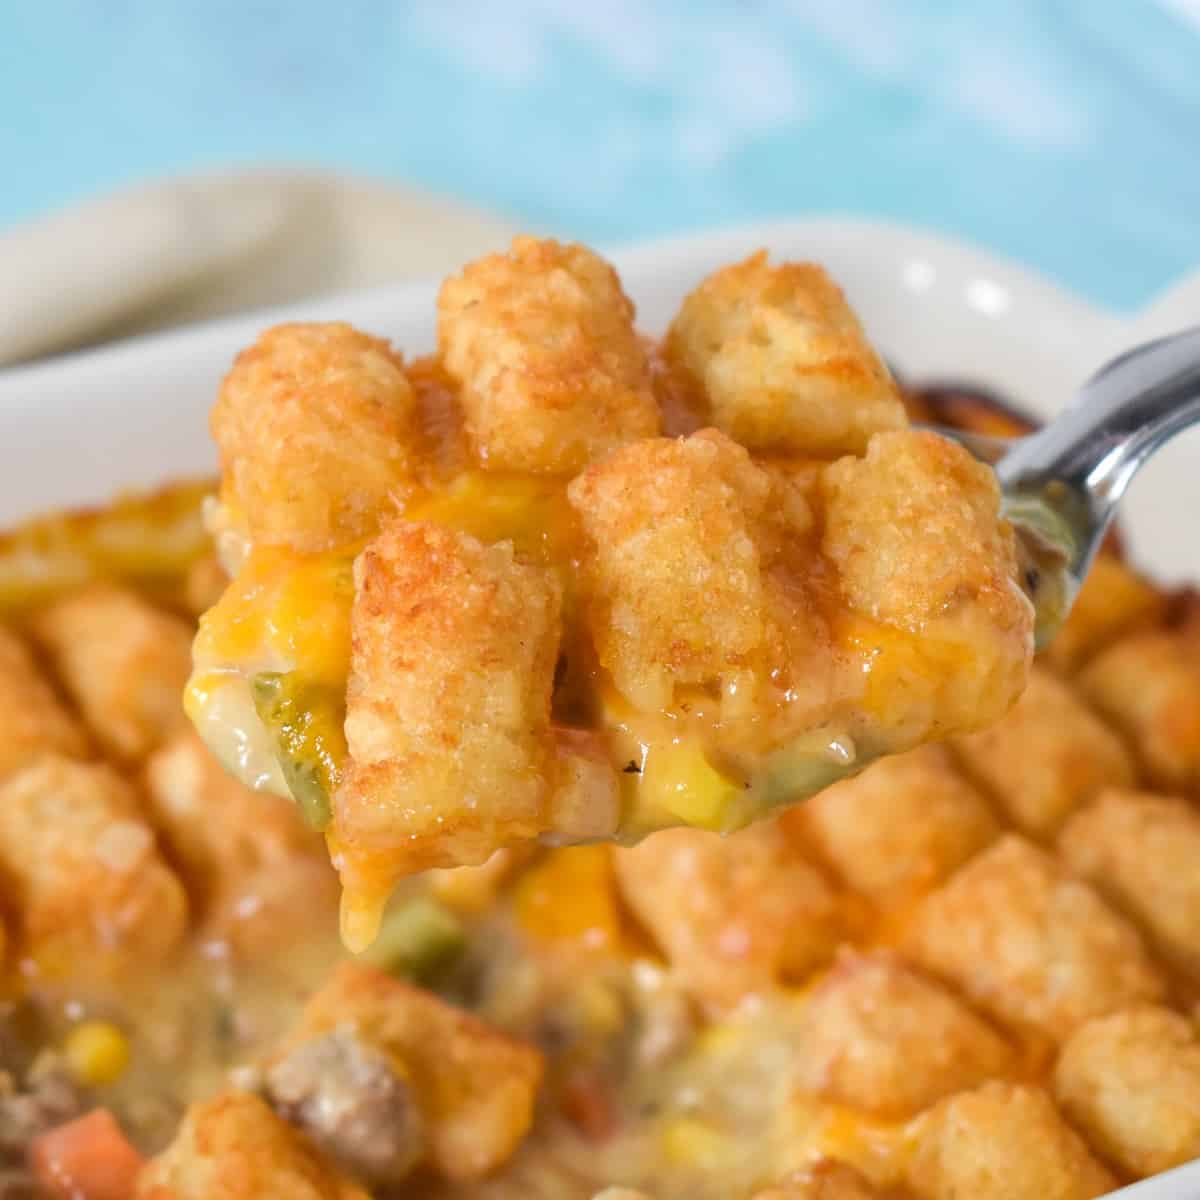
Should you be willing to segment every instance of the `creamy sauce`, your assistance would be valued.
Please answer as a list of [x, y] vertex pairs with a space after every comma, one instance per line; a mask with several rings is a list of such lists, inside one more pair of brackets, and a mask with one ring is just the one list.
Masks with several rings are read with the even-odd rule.
[[[111, 1108], [140, 1149], [153, 1154], [169, 1141], [187, 1104], [213, 1094], [277, 1043], [343, 953], [338, 936], [334, 910], [309, 910], [289, 933], [282, 931], [253, 956], [238, 953], [229, 941], [199, 932], [170, 963], [125, 977], [112, 986], [93, 984], [82, 988], [76, 980], [55, 984], [31, 977], [25, 984], [25, 1002], [37, 1012], [47, 1046], [64, 1045], [71, 1029], [84, 1019], [97, 1018], [114, 1022], [128, 1036], [131, 1051], [128, 1067], [116, 1083], [92, 1089], [96, 1101]], [[238, 907], [251, 918], [257, 898], [250, 892], [242, 897]]]

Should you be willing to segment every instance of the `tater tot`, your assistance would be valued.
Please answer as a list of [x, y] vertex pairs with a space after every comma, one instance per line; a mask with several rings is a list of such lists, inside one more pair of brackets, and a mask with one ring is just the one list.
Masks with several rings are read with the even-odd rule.
[[433, 994], [356, 963], [346, 963], [336, 969], [327, 983], [310, 998], [299, 1024], [286, 1041], [282, 1053], [312, 1038], [338, 1030], [350, 1030], [366, 1045], [393, 1055], [410, 1076], [425, 1119], [430, 1164], [441, 1174], [453, 1180], [475, 1179], [492, 1171], [510, 1156], [529, 1128], [543, 1067], [541, 1055], [533, 1046], [507, 1036]]
[[120, 966], [140, 966], [164, 959], [184, 937], [188, 908], [183, 888], [158, 851], [153, 832], [140, 815], [137, 795], [129, 784], [109, 766], [78, 763], [58, 757], [46, 757], [12, 775], [0, 788], [0, 873], [15, 910], [22, 947], [47, 975]]
[[1085, 1020], [1137, 1002], [1161, 998], [1165, 981], [1148, 957], [1137, 931], [1105, 903], [1088, 884], [1069, 878], [1049, 855], [1017, 835], [1008, 835], [976, 856], [920, 904], [904, 934], [903, 948], [917, 962], [954, 983], [983, 1010], [1019, 1031], [1035, 1031], [1060, 1042]]
[[122, 760], [138, 760], [187, 726], [181, 697], [191, 669], [191, 630], [184, 620], [159, 610], [133, 591], [101, 583], [70, 596], [42, 610], [32, 623], [32, 631], [99, 744], [110, 754]]
[[795, 1076], [798, 1087], [882, 1118], [909, 1117], [950, 1093], [973, 1086], [1005, 1070], [1013, 1056], [1004, 1040], [950, 992], [914, 971], [895, 955], [846, 953], [804, 1001], [801, 1030], [803, 1053], [798, 1057]]
[[1200, 1156], [1200, 1043], [1195, 1026], [1182, 1016], [1164, 1008], [1146, 1006], [1124, 1011], [1090, 1022], [1079, 1029], [1065, 1045], [1054, 1074], [1055, 1094], [1063, 1109], [1107, 1158], [1137, 1176], [1151, 1175]]
[[1036, 838], [1051, 838], [1071, 813], [1103, 787], [1132, 784], [1134, 773], [1132, 760], [1119, 738], [1076, 698], [1071, 689], [1044, 668], [1034, 667], [1023, 696], [996, 725], [957, 740], [954, 748], [971, 774], [983, 784], [1022, 831]]
[[1032, 629], [1032, 605], [1019, 587], [1015, 543], [1011, 527], [999, 520], [1000, 492], [994, 473], [958, 444], [932, 432], [906, 431], [873, 436], [864, 458], [844, 457], [826, 468], [820, 481], [826, 509], [823, 550], [838, 566], [842, 593], [856, 612], [916, 632], [949, 607], [980, 605], [1001, 631], [1029, 634]]
[[145, 777], [149, 814], [197, 893], [209, 895], [220, 887], [223, 878], [232, 878], [265, 862], [307, 853], [323, 844], [304, 825], [293, 802], [270, 793], [248, 789], [225, 771], [194, 732], [185, 733], [152, 755], [146, 764]]
[[786, 263], [772, 268], [764, 251], [710, 275], [686, 298], [667, 335], [666, 354], [689, 370], [706, 397], [714, 424], [751, 449], [811, 455], [862, 451], [873, 432], [902, 428], [907, 422], [899, 393], [884, 364], [869, 342], [842, 293], [821, 267], [808, 263]]
[[1086, 698], [1128, 737], [1152, 785], [1166, 789], [1195, 789], [1200, 783], [1200, 665], [1193, 640], [1181, 634], [1154, 631], [1130, 635], [1098, 654], [1077, 678]]
[[265, 1101], [250, 1093], [227, 1090], [208, 1100], [189, 1106], [173, 1142], [144, 1168], [138, 1181], [137, 1200], [369, 1200], [368, 1194], [345, 1177], [298, 1132], [274, 1113]]
[[943, 1100], [919, 1121], [915, 1151], [908, 1170], [909, 1182], [923, 1199], [935, 1200], [1091, 1200], [1117, 1187], [1117, 1180], [1090, 1153], [1085, 1143], [1064, 1121], [1047, 1094], [1039, 1088], [994, 1082]]
[[258, 542], [287, 545], [302, 551], [320, 551], [370, 535], [390, 499], [409, 480], [417, 405], [400, 358], [385, 342], [342, 324], [284, 324], [268, 330], [237, 357], [219, 392], [209, 423], [220, 453], [224, 499], [232, 520]]
[[764, 636], [762, 565], [755, 534], [770, 493], [770, 480], [743, 449], [716, 431], [704, 431], [685, 440], [648, 440], [626, 448], [593, 467], [572, 483], [568, 496], [582, 518], [587, 540], [584, 555], [589, 621], [601, 664], [609, 670], [618, 689], [639, 708], [654, 710], [670, 706], [676, 685], [701, 684], [749, 672]]
[[185, 878], [195, 910], [210, 918], [210, 934], [227, 935], [236, 946], [261, 948], [293, 938], [323, 904], [326, 912], [336, 911], [336, 879], [328, 863], [324, 842], [304, 826], [293, 801], [262, 791], [252, 791], [227, 774], [194, 732], [175, 739], [148, 758], [145, 771], [145, 790], [150, 818]]
[[831, 957], [843, 930], [843, 914], [837, 897], [820, 874], [793, 848], [775, 823], [763, 822], [722, 839], [701, 831], [681, 829], [657, 832], [635, 847], [613, 852], [619, 887], [632, 910], [658, 942], [686, 988], [701, 1000], [726, 1008], [747, 994], [770, 988], [784, 980], [798, 980]]
[[1094, 561], [1073, 604], [1067, 619], [1044, 652], [1045, 659], [1058, 669], [1067, 672], [1076, 670], [1093, 655], [1119, 637], [1158, 622], [1166, 611], [1166, 596], [1112, 554], [1101, 552]]
[[611, 266], [585, 247], [519, 236], [508, 252], [479, 259], [443, 284], [438, 303], [439, 344], [446, 369], [459, 384], [468, 434], [479, 462], [492, 469], [560, 473], [573, 472], [625, 442], [657, 434], [660, 427], [645, 350], [633, 327], [634, 310]]
[[428, 525], [397, 521], [386, 528], [356, 560], [352, 658], [345, 727], [351, 762], [334, 800], [334, 829], [344, 886], [385, 893], [397, 876], [425, 868], [480, 864], [503, 843], [534, 837], [546, 827], [548, 737], [551, 693], [559, 635], [560, 587], [552, 571], [515, 562], [510, 542], [488, 547], [468, 536]]
[[57, 754], [69, 757], [84, 757], [88, 751], [88, 741], [82, 728], [58, 698], [24, 642], [16, 633], [0, 624], [0, 712], [4, 713], [0, 726], [0, 780], [44, 754]]
[[1060, 849], [1066, 864], [1140, 924], [1157, 950], [1180, 971], [1200, 981], [1200, 811], [1181, 799], [1114, 790], [1101, 795], [1093, 805], [1076, 815], [1061, 833]]
[[[1019, 586], [1015, 541], [1011, 528], [999, 518], [999, 492], [994, 473], [960, 446], [934, 433], [906, 431], [874, 435], [864, 458], [844, 458], [826, 468], [820, 481], [825, 510], [822, 552], [836, 566], [842, 599], [862, 621], [845, 621], [849, 637], [870, 660], [870, 680], [878, 694], [866, 707], [911, 728], [911, 741], [981, 728], [1005, 713], [1024, 687], [1033, 653], [1033, 606]], [[886, 636], [889, 625], [914, 636], [902, 641]]]
[[788, 826], [811, 838], [820, 854], [848, 885], [878, 901], [899, 899], [938, 883], [999, 834], [999, 826], [979, 792], [956, 771], [944, 747], [928, 746], [882, 759], [860, 775], [827, 788], [783, 817]]

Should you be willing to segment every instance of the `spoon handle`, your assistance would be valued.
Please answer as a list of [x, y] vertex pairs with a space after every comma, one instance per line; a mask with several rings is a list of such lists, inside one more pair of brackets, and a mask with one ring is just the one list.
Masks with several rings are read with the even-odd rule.
[[1089, 527], [1094, 538], [1078, 543], [1078, 558], [1071, 568], [1081, 575], [1090, 561], [1098, 536], [1110, 521], [1115, 507], [1140, 466], [1166, 441], [1200, 420], [1200, 326], [1135, 348], [1108, 363], [1082, 388], [1072, 406], [1041, 431], [1019, 441], [996, 467], [1005, 496], [1048, 504], [1077, 529]]

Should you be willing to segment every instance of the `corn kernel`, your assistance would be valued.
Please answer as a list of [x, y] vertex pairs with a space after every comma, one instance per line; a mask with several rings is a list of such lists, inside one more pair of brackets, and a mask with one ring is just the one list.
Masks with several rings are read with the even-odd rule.
[[674, 1118], [667, 1122], [662, 1133], [662, 1150], [668, 1161], [676, 1165], [715, 1171], [727, 1166], [736, 1149], [728, 1137], [701, 1119], [689, 1116]]
[[677, 743], [654, 747], [648, 755], [638, 788], [646, 798], [690, 826], [715, 831], [726, 830], [745, 790], [712, 766], [696, 744]]
[[67, 1036], [64, 1046], [64, 1052], [69, 1068], [78, 1081], [88, 1086], [101, 1086], [115, 1082], [126, 1070], [130, 1056], [129, 1042], [125, 1034], [113, 1023], [100, 1020], [89, 1020], [76, 1025]]
[[716, 1023], [702, 1030], [697, 1039], [697, 1049], [701, 1055], [715, 1057], [728, 1057], [748, 1040], [746, 1028], [727, 1023]]
[[616, 1034], [625, 1026], [626, 1010], [620, 994], [616, 987], [603, 979], [590, 979], [578, 988], [573, 995], [573, 1007], [584, 1028], [588, 1033], [598, 1037]]

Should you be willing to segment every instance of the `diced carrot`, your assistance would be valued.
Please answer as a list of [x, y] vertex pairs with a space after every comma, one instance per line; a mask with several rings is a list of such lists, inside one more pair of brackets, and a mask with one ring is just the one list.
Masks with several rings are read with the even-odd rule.
[[615, 1097], [610, 1086], [598, 1077], [590, 1074], [576, 1074], [564, 1081], [560, 1095], [560, 1109], [565, 1117], [575, 1126], [587, 1141], [597, 1143], [608, 1140], [619, 1129], [620, 1117]]
[[132, 1200], [143, 1158], [125, 1137], [113, 1116], [107, 1109], [96, 1109], [84, 1116], [53, 1129], [35, 1139], [29, 1149], [29, 1165], [44, 1189], [57, 1200]]

